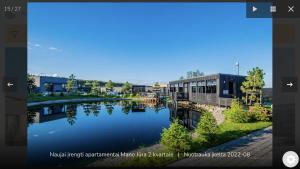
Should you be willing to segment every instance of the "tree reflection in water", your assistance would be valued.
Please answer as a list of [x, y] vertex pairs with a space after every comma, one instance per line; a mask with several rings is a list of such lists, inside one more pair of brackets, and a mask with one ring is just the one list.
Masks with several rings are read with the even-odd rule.
[[91, 114], [93, 114], [96, 118], [99, 114], [101, 109], [101, 103], [87, 103], [80, 105], [83, 107], [84, 111], [84, 113], [88, 116]]
[[110, 101], [104, 102], [87, 103], [75, 104], [59, 104], [44, 106], [29, 107], [27, 113], [28, 126], [34, 123], [41, 123], [60, 119], [65, 118], [70, 125], [74, 125], [77, 119], [76, 116], [78, 107], [82, 107], [83, 113], [87, 116], [91, 116], [95, 117], [99, 116], [101, 110], [101, 106], [105, 106], [106, 112], [107, 110], [108, 115], [112, 115], [115, 108], [115, 106], [119, 106], [124, 114], [128, 115], [130, 113], [140, 113], [147, 112], [146, 108], [147, 109], [151, 109], [158, 113], [161, 110], [166, 108], [166, 102], [162, 102], [154, 104], [151, 104], [143, 102], [132, 101], [126, 100], [115, 102], [108, 102]]
[[66, 106], [66, 115], [68, 123], [71, 125], [75, 124], [76, 119], [77, 105], [75, 104], [70, 104]]
[[127, 115], [130, 113], [131, 109], [131, 104], [132, 106], [131, 102], [127, 101], [123, 101], [125, 100], [121, 101], [120, 100], [120, 104], [122, 107], [122, 112]]
[[105, 107], [106, 109], [108, 114], [111, 115], [112, 115], [114, 107], [113, 102], [105, 102], [104, 105], [105, 103]]
[[27, 127], [31, 125], [35, 122], [35, 117], [36, 117], [38, 112], [37, 112], [34, 110], [28, 110], [27, 113]]
[[126, 114], [129, 114], [131, 111], [132, 113], [139, 112], [146, 112], [147, 107], [148, 108], [153, 110], [157, 113], [161, 110], [167, 108], [167, 103], [165, 102], [152, 103], [139, 101], [134, 101], [124, 100], [119, 102], [119, 105], [122, 106], [122, 112]]

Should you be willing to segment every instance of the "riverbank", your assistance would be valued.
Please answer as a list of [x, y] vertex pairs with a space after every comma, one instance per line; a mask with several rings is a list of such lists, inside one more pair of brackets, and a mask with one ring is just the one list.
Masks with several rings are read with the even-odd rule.
[[53, 104], [72, 103], [85, 102], [104, 101], [115, 101], [126, 100], [139, 101], [143, 101], [143, 99], [142, 97], [134, 96], [123, 97], [110, 95], [96, 96], [92, 95], [66, 95], [62, 96], [58, 95], [50, 96], [41, 96], [37, 95], [35, 96], [28, 96], [27, 101], [27, 106], [29, 107], [33, 106], [46, 105]]
[[[87, 95], [62, 95], [64, 96], [58, 95], [49, 96], [35, 95], [30, 95], [27, 97], [27, 101], [28, 103], [39, 102], [49, 101], [58, 100], [63, 100], [80, 99], [86, 99], [95, 98], [99, 98], [99, 96]], [[101, 97], [102, 99], [102, 96]]]

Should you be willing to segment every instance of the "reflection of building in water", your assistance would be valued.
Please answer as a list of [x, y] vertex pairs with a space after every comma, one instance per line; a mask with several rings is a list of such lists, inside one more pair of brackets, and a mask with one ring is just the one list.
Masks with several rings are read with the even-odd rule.
[[175, 108], [174, 106], [169, 106], [170, 114], [170, 120], [177, 119], [179, 120], [180, 124], [181, 124], [189, 129], [193, 129], [196, 128], [201, 116], [201, 112], [193, 110], [191, 110], [187, 108], [179, 107]]
[[150, 103], [146, 103], [146, 106], [150, 108], [151, 109], [152, 109], [156, 112], [157, 112], [168, 107], [166, 107], [166, 102], [153, 102], [155, 103], [148, 102]]
[[164, 102], [151, 102], [153, 103], [149, 102], [132, 102], [132, 107], [131, 105], [132, 111], [133, 112], [144, 112], [146, 111], [146, 107], [147, 108], [153, 109], [156, 113], [157, 112], [161, 110], [166, 108], [166, 103]]
[[131, 112], [146, 112], [146, 108], [148, 108], [152, 109], [156, 112], [160, 111], [161, 110], [166, 108], [166, 102], [155, 102], [151, 103], [145, 102], [125, 101], [121, 101], [120, 104], [122, 107], [122, 111], [127, 114]]
[[76, 105], [52, 105], [54, 106], [50, 106], [41, 108], [34, 108], [28, 111], [28, 122], [35, 123], [41, 123], [55, 120], [63, 118], [67, 118], [66, 117], [71, 114], [67, 112], [71, 112], [72, 116], [75, 116], [77, 107]]

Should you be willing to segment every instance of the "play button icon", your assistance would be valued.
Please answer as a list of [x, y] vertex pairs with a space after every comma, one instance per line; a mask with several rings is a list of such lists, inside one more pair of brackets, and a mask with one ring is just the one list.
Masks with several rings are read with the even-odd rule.
[[272, 6], [272, 3], [266, 2], [247, 2], [246, 5], [246, 16], [249, 18], [271, 18], [272, 16], [272, 12], [270, 12], [270, 6]]
[[255, 12], [259, 9], [257, 7], [253, 6], [252, 8], [252, 12]]

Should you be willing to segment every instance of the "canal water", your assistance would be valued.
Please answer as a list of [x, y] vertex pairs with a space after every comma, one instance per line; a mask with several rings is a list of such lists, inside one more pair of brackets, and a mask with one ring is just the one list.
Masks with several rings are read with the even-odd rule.
[[181, 124], [189, 129], [193, 129], [196, 125], [200, 118], [200, 112], [192, 111], [184, 108], [176, 109], [172, 106], [165, 103], [161, 103], [156, 105], [147, 105], [140, 102], [124, 101], [116, 102], [103, 102], [91, 103], [69, 104], [60, 104], [48, 106], [28, 107], [28, 166], [48, 165], [53, 166], [61, 166], [81, 160], [74, 158], [70, 159], [62, 158], [63, 159], [50, 157], [50, 152], [57, 153], [74, 152], [72, 153], [87, 152], [94, 153], [99, 152], [103, 153], [120, 152], [127, 152], [138, 148], [155, 144], [159, 142], [161, 133], [164, 128], [168, 128], [173, 118], [178, 118]]

